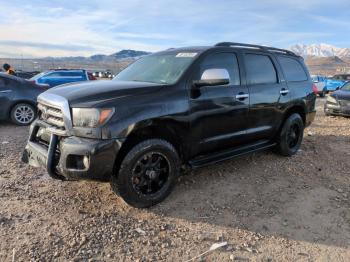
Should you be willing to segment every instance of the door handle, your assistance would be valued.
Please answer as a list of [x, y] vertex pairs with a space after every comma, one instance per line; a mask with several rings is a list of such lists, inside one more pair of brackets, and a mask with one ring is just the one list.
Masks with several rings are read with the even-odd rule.
[[281, 89], [280, 92], [281, 95], [285, 95], [289, 93], [289, 90], [285, 89]]
[[2, 90], [4, 91], [0, 91], [0, 93], [9, 93], [13, 91], [11, 90]]
[[241, 100], [245, 100], [243, 99], [249, 98], [249, 94], [241, 93], [240, 93], [236, 95], [236, 99]]

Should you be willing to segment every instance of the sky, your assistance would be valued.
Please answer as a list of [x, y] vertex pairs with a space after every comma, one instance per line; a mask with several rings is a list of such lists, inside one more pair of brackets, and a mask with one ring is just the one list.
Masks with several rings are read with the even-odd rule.
[[128, 0], [121, 1], [117, 0], [30, 0], [0, 0], [0, 57], [27, 58], [53, 56], [89, 56], [95, 54], [111, 54], [123, 49], [131, 49], [155, 52], [173, 47], [204, 45], [212, 45], [218, 42], [227, 41], [261, 44], [285, 48], [297, 43], [307, 44], [316, 43], [325, 43], [341, 47], [350, 47], [350, 0], [258, 0], [254, 1], [248, 0], [241, 1], [233, 0], [172, 0], [154, 0], [150, 1]]

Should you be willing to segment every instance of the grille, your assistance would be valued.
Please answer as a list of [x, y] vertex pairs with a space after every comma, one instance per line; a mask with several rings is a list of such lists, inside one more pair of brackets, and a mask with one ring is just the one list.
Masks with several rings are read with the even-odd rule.
[[38, 107], [39, 112], [38, 113], [39, 119], [49, 124], [55, 128], [61, 131], [65, 131], [66, 130], [63, 116], [63, 113], [61, 109], [53, 106], [41, 103], [40, 104], [39, 102]]

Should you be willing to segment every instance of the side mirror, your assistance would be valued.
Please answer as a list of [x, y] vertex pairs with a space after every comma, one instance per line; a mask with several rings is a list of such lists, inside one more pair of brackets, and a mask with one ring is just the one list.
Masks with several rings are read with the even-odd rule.
[[208, 69], [203, 72], [200, 80], [197, 80], [193, 81], [193, 86], [199, 88], [205, 86], [210, 86], [225, 85], [229, 84], [230, 80], [229, 74], [227, 70], [225, 69]]

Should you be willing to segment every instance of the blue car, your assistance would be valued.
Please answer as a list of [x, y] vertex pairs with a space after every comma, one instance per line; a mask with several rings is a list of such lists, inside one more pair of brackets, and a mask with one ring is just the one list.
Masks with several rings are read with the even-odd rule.
[[331, 91], [332, 92], [337, 90], [350, 80], [350, 75], [348, 74], [339, 74], [341, 75], [336, 75], [331, 78], [327, 78], [325, 88], [327, 91], [327, 92]]
[[74, 69], [72, 70], [61, 69], [57, 70], [52, 70], [41, 73], [31, 78], [30, 80], [35, 82], [36, 84], [51, 87], [74, 82], [85, 81], [94, 80], [91, 74], [89, 73], [85, 70]]

